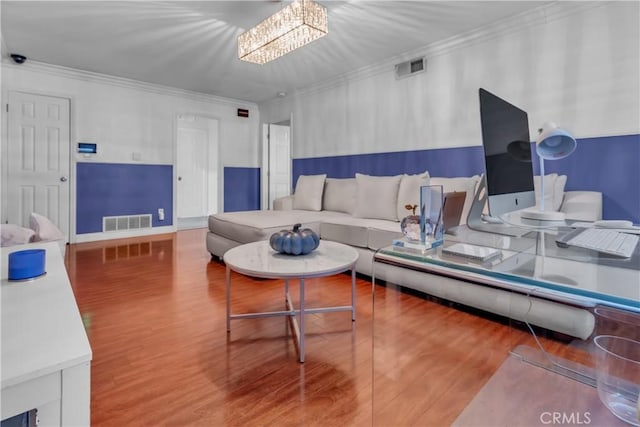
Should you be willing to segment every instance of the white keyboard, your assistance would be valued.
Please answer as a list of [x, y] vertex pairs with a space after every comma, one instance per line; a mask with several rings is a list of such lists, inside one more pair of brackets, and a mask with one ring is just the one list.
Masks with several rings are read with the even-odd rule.
[[634, 235], [606, 229], [586, 228], [579, 228], [564, 235], [556, 240], [557, 244], [562, 247], [573, 246], [585, 248], [612, 255], [627, 258], [631, 256], [640, 239], [638, 235]]

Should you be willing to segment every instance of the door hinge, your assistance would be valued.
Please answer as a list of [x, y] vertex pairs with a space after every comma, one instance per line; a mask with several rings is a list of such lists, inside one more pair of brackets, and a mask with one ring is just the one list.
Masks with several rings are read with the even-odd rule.
[[6, 104], [6, 112], [9, 112], [9, 104]]

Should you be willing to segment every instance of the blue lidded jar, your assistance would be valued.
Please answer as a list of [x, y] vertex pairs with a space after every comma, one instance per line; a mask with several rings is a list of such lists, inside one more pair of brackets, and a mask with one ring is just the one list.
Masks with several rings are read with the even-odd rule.
[[30, 249], [10, 253], [8, 259], [8, 280], [22, 280], [31, 279], [45, 274], [45, 257], [46, 253], [44, 249]]

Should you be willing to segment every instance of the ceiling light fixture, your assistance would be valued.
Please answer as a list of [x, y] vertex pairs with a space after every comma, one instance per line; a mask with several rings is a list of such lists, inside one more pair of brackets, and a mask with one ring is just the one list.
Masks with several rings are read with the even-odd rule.
[[326, 8], [311, 0], [297, 0], [266, 19], [248, 31], [238, 36], [238, 57], [242, 60], [259, 64], [263, 64], [278, 58], [327, 34], [328, 28], [327, 12]]

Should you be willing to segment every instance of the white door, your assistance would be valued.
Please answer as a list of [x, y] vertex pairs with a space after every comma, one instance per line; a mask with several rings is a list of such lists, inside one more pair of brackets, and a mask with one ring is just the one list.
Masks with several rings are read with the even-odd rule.
[[183, 228], [188, 228], [192, 226], [206, 226], [206, 218], [209, 214], [217, 213], [218, 185], [218, 149], [217, 144], [218, 120], [191, 116], [186, 116], [178, 119], [177, 142], [177, 211], [178, 227]]
[[273, 208], [273, 201], [278, 198], [291, 194], [291, 166], [290, 143], [290, 127], [281, 125], [269, 124], [268, 170], [269, 190], [269, 199], [268, 204], [269, 208]]
[[68, 99], [10, 91], [9, 95], [7, 165], [8, 163], [7, 188], [7, 222], [29, 227], [29, 214], [36, 212], [50, 219], [63, 233], [69, 242], [70, 199], [69, 190], [70, 154], [70, 123], [69, 119], [70, 103]]

